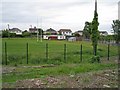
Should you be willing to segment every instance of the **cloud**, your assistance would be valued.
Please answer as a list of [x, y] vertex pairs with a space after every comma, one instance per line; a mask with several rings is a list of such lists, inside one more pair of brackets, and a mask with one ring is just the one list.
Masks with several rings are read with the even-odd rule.
[[[85, 21], [92, 21], [94, 14], [94, 0], [54, 0], [18, 0], [20, 1], [12, 0], [4, 0], [2, 3], [2, 28], [0, 26], [0, 29], [2, 29], [6, 28], [6, 25], [9, 23], [11, 27], [17, 27], [23, 29], [21, 30], [28, 29], [29, 27], [29, 25], [37, 26], [37, 19], [39, 22], [38, 26], [41, 27], [41, 24], [44, 30], [51, 27], [57, 29], [55, 30], [59, 30], [61, 28], [69, 28], [73, 30], [74, 31], [78, 30], [82, 30], [84, 26]], [[117, 19], [118, 15], [118, 11], [117, 2], [120, 0], [98, 0], [98, 6], [99, 22], [100, 24], [99, 29], [103, 30], [107, 30], [109, 31], [111, 26], [112, 20]]]

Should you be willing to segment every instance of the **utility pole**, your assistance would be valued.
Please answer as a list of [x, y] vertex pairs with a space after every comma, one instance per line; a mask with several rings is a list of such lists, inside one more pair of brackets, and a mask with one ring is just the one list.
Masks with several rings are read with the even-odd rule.
[[36, 27], [37, 31], [37, 43], [39, 38], [38, 37], [39, 30], [38, 32], [38, 16], [37, 18], [37, 29]]
[[41, 43], [42, 41], [42, 17], [41, 19]]

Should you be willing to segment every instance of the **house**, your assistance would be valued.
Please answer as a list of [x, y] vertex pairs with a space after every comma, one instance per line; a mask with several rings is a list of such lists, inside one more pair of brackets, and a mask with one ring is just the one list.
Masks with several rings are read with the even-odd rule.
[[9, 29], [10, 34], [11, 33], [15, 33], [17, 35], [22, 35], [22, 31], [20, 29], [16, 28], [11, 28], [13, 29]]
[[72, 34], [72, 33], [71, 29], [61, 29], [57, 32], [59, 32], [59, 34], [69, 36], [73, 35]]
[[66, 39], [65, 35], [59, 35], [59, 33], [55, 30], [51, 28], [49, 29], [48, 29], [44, 32], [43, 39], [48, 40], [62, 40]]
[[78, 30], [80, 31], [77, 31], [73, 34], [79, 34], [81, 37], [83, 34], [83, 30]]
[[38, 29], [40, 29], [35, 27], [33, 28], [29, 28], [29, 32], [32, 33], [38, 33]]
[[107, 36], [108, 34], [108, 32], [106, 31], [99, 31], [100, 35]]
[[57, 35], [57, 31], [51, 28], [49, 30], [48, 28], [45, 32], [44, 30], [44, 35]]

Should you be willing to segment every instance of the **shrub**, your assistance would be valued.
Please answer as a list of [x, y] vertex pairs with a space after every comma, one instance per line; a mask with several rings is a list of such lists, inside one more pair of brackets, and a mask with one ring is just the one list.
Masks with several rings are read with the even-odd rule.
[[16, 62], [14, 65], [16, 68], [18, 66]]
[[100, 63], [100, 56], [92, 56], [90, 60], [91, 63], [97, 62]]
[[104, 50], [99, 48], [98, 51], [102, 51]]

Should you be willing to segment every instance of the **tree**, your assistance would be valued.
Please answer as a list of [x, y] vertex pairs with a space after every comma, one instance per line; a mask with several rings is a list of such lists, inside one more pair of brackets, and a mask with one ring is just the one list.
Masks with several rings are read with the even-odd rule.
[[112, 29], [113, 27], [114, 35], [114, 40], [115, 38], [117, 45], [119, 43], [120, 39], [120, 20], [113, 20]]
[[39, 28], [41, 29], [38, 29], [39, 35], [43, 35], [43, 29]]
[[97, 53], [97, 47], [99, 38], [99, 34], [98, 27], [99, 26], [98, 19], [97, 6], [97, 2], [95, 2], [95, 6], [94, 17], [92, 23], [92, 28], [91, 26], [92, 30], [91, 37], [93, 48], [93, 53], [96, 57]]
[[30, 34], [26, 29], [22, 34], [23, 37], [30, 37]]
[[83, 31], [83, 37], [87, 39], [90, 39], [91, 31], [91, 22], [85, 22], [85, 25]]
[[9, 33], [10, 34], [8, 30], [2, 30], [2, 37], [5, 38], [3, 37], [8, 37]]
[[75, 33], [74, 36], [76, 37], [80, 37], [80, 34], [79, 33]]
[[12, 37], [16, 37], [16, 33], [10, 33], [9, 36]]

